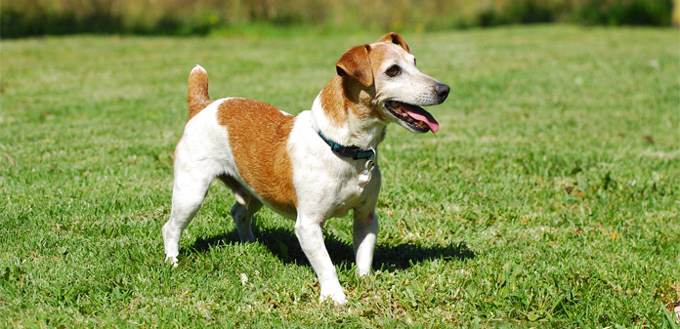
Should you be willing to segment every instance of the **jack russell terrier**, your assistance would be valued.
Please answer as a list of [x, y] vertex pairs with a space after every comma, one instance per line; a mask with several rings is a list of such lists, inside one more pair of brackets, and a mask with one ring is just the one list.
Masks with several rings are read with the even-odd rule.
[[336, 64], [336, 74], [315, 99], [311, 109], [293, 116], [261, 101], [239, 98], [225, 98], [213, 101], [208, 97], [208, 73], [198, 65], [189, 74], [188, 87], [189, 119], [175, 152], [174, 167], [174, 183], [170, 218], [162, 229], [166, 258], [176, 267], [180, 239], [183, 231], [198, 211], [214, 178], [220, 178], [234, 193], [236, 201], [231, 211], [241, 241], [254, 241], [250, 224], [251, 218], [264, 204], [280, 214], [296, 220], [294, 230], [302, 249], [319, 279], [321, 301], [330, 298], [336, 305], [348, 302], [323, 240], [322, 227], [327, 218], [344, 216], [353, 209], [353, 242], [359, 275], [369, 275], [379, 226], [375, 208], [381, 185], [381, 177], [377, 159], [377, 146], [384, 139], [388, 123], [396, 123], [414, 133], [436, 132], [440, 126], [432, 115], [419, 106], [442, 104], [449, 94], [450, 87], [420, 72], [406, 42], [397, 33], [388, 33], [374, 43], [354, 47], [344, 53]]

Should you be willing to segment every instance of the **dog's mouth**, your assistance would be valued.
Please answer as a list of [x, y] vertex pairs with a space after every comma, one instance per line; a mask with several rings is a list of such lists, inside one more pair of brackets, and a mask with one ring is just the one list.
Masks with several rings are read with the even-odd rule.
[[428, 112], [421, 107], [397, 101], [386, 101], [385, 104], [386, 109], [396, 118], [404, 123], [415, 132], [424, 133], [431, 130], [434, 134], [439, 129], [439, 125], [435, 118]]

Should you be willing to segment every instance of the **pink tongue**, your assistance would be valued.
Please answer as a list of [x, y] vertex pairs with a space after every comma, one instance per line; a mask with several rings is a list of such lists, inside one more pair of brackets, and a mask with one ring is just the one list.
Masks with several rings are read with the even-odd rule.
[[422, 121], [427, 124], [427, 125], [432, 132], [435, 133], [439, 130], [439, 125], [435, 118], [428, 112], [418, 107], [412, 107], [406, 104], [401, 103], [402, 110], [403, 108], [409, 116], [417, 121]]

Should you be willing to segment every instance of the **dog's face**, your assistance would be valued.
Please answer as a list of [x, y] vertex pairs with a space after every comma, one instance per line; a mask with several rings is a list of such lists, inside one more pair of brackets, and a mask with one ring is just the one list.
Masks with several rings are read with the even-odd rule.
[[394, 122], [412, 132], [421, 133], [429, 131], [435, 132], [439, 129], [439, 125], [432, 115], [420, 106], [438, 105], [447, 98], [450, 87], [419, 71], [416, 65], [416, 60], [405, 41], [397, 33], [391, 33], [381, 37], [376, 43], [355, 47], [347, 51], [336, 64], [338, 74], [352, 79], [359, 88], [371, 96], [365, 100], [371, 104], [361, 104], [371, 111], [367, 114], [386, 123]]

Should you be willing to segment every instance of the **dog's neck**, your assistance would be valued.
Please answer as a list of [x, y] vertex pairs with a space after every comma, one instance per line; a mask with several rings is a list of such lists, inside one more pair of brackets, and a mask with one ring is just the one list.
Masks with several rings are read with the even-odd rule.
[[312, 107], [312, 116], [317, 129], [334, 142], [347, 146], [356, 146], [363, 149], [377, 148], [378, 144], [384, 139], [386, 124], [376, 117], [381, 114], [373, 108], [377, 105], [372, 102], [374, 90], [373, 86], [366, 88], [355, 82], [336, 75], [317, 96]]

